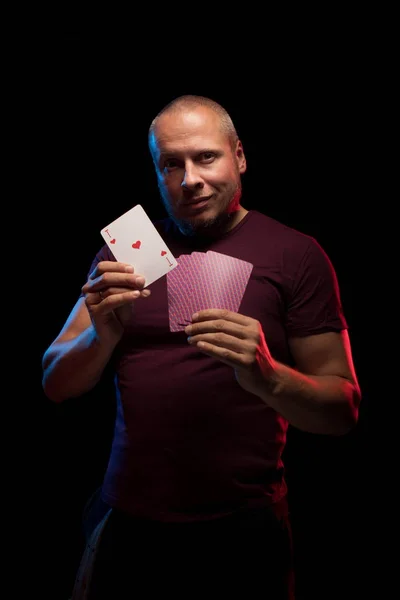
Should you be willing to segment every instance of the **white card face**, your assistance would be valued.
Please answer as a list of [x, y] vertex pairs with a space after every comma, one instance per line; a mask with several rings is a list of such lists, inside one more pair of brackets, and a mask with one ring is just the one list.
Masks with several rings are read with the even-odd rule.
[[111, 223], [101, 230], [101, 234], [117, 261], [130, 264], [134, 267], [134, 273], [145, 277], [145, 288], [149, 285], [166, 274], [177, 266], [177, 262], [141, 205], [136, 205]]

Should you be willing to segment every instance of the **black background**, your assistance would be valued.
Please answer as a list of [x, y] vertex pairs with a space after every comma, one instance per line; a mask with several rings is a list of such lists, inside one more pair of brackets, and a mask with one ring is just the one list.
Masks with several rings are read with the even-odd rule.
[[249, 168], [243, 179], [243, 206], [256, 209], [317, 238], [330, 257], [338, 275], [344, 309], [349, 326], [355, 365], [363, 393], [359, 425], [350, 435], [338, 438], [310, 435], [290, 429], [286, 459], [296, 553], [299, 599], [340, 598], [343, 590], [360, 598], [369, 554], [369, 538], [366, 533], [368, 432], [372, 391], [368, 325], [366, 259], [367, 202], [371, 200], [374, 181], [368, 160], [372, 127], [366, 127], [369, 83], [356, 53], [342, 55], [337, 46], [322, 53], [276, 53], [266, 69], [249, 57], [230, 74], [221, 63], [212, 78], [197, 63], [189, 78], [184, 66], [171, 77], [169, 64], [159, 59], [146, 66], [124, 41], [101, 39], [74, 32], [47, 38], [31, 61], [25, 117], [29, 123], [28, 142], [35, 193], [31, 206], [36, 231], [31, 275], [40, 294], [31, 318], [32, 330], [28, 344], [33, 350], [35, 370], [33, 387], [31, 382], [27, 415], [29, 438], [33, 440], [23, 469], [28, 475], [23, 504], [33, 507], [35, 536], [32, 556], [42, 596], [60, 600], [68, 599], [84, 543], [81, 521], [85, 502], [100, 483], [107, 459], [114, 417], [113, 391], [110, 385], [79, 398], [56, 406], [45, 397], [41, 388], [41, 355], [61, 328], [80, 291], [95, 252], [101, 246], [100, 228], [139, 202], [153, 219], [164, 216], [147, 147], [147, 131], [151, 120], [164, 104], [183, 93], [206, 94], [224, 105], [235, 121], [246, 155]]

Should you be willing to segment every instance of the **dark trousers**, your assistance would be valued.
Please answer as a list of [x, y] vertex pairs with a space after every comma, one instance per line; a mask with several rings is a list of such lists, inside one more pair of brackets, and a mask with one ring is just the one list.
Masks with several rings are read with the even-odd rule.
[[114, 510], [106, 523], [99, 545], [90, 589], [89, 600], [112, 600], [151, 599], [164, 596], [189, 599], [204, 597], [228, 598], [231, 594], [245, 598], [257, 597], [272, 600], [290, 600], [294, 599], [293, 586], [292, 551], [290, 527], [288, 517], [284, 515], [278, 516], [270, 509], [263, 508], [209, 521], [179, 524], [161, 524], [133, 518]]

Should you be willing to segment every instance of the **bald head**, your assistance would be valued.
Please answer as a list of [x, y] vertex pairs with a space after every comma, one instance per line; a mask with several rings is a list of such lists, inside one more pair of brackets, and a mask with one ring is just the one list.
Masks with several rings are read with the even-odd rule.
[[232, 148], [235, 148], [238, 138], [236, 130], [231, 118], [225, 109], [218, 103], [206, 97], [191, 95], [184, 95], [173, 100], [164, 107], [153, 120], [150, 126], [148, 136], [149, 147], [152, 154], [153, 154], [155, 132], [157, 125], [165, 115], [180, 115], [189, 114], [194, 111], [201, 109], [205, 109], [211, 111], [217, 118], [217, 123], [221, 131], [228, 139]]

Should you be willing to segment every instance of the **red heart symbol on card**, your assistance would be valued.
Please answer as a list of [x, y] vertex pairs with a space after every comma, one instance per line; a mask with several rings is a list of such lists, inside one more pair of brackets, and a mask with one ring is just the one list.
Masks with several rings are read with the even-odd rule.
[[115, 238], [111, 240], [110, 241], [111, 244], [115, 244], [116, 243], [116, 239]]
[[165, 254], [168, 252], [164, 251], [161, 251], [161, 256], [167, 255]]
[[136, 242], [132, 244], [132, 248], [137, 249], [139, 249], [141, 245], [141, 243], [139, 240], [137, 241]]

